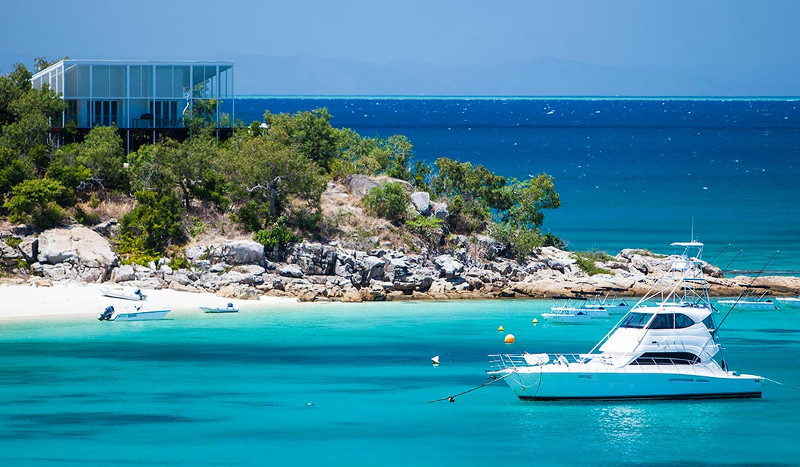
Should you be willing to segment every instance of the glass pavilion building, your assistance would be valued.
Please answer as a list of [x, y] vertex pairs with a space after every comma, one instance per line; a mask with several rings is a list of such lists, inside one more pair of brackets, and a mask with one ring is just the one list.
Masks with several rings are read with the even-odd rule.
[[184, 128], [192, 118], [201, 118], [219, 128], [230, 128], [234, 120], [233, 62], [154, 61], [78, 60], [64, 59], [32, 76], [32, 86], [40, 90], [46, 83], [67, 102], [61, 121], [53, 121], [51, 125], [54, 129], [63, 127], [72, 120], [79, 129], [115, 125], [118, 129], [135, 130], [160, 130]]

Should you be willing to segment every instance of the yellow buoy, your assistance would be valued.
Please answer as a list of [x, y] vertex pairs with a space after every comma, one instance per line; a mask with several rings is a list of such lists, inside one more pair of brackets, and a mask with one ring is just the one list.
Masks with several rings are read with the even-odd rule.
[[507, 334], [505, 337], [504, 341], [505, 343], [510, 344], [514, 342], [515, 338], [513, 334]]
[[503, 326], [501, 326], [503, 325], [499, 326], [498, 331], [499, 332], [503, 332], [504, 330]]
[[538, 321], [535, 317], [533, 320], [533, 324], [537, 324], [538, 322]]

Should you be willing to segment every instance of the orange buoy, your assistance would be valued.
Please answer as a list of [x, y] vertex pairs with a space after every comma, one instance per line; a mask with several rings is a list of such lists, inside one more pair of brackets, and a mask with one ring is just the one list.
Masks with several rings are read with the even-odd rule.
[[503, 332], [504, 330], [503, 326], [501, 326], [503, 325], [499, 326], [498, 331], [499, 332]]
[[507, 334], [505, 337], [504, 341], [505, 343], [510, 344], [514, 342], [515, 338], [513, 334]]

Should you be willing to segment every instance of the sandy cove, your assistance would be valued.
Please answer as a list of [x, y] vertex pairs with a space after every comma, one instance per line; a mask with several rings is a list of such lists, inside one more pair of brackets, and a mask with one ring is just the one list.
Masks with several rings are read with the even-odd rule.
[[292, 298], [262, 296], [259, 300], [239, 300], [220, 297], [208, 292], [185, 292], [166, 289], [162, 290], [144, 290], [148, 297], [145, 303], [106, 297], [101, 294], [99, 289], [102, 284], [82, 284], [73, 281], [70, 283], [56, 283], [51, 286], [8, 284], [0, 284], [0, 320], [8, 319], [37, 318], [69, 315], [95, 317], [104, 306], [112, 305], [123, 306], [144, 303], [148, 306], [166, 306], [177, 312], [190, 311], [201, 313], [199, 306], [223, 306], [231, 301], [237, 307], [243, 310], [262, 307], [269, 304], [292, 305], [299, 303]]

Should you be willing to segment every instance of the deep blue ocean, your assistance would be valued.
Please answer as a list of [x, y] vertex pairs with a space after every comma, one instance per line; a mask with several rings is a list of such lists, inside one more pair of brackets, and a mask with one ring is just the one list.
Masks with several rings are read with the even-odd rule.
[[[446, 401], [428, 403], [487, 383], [488, 354], [504, 352], [588, 352], [613, 324], [613, 319], [598, 319], [587, 325], [545, 324], [539, 315], [552, 304], [547, 300], [409, 302], [405, 303], [264, 305], [243, 306], [238, 314], [212, 315], [193, 310], [174, 310], [167, 320], [143, 322], [99, 322], [92, 316], [0, 322], [0, 465], [143, 465], [376, 466], [611, 465], [797, 465], [800, 458], [800, 390], [765, 382], [762, 399], [628, 402], [521, 402], [502, 381]], [[800, 370], [794, 358], [800, 351], [800, 322], [794, 309], [774, 312], [742, 312], [731, 315], [720, 332], [730, 369], [764, 376], [794, 387], [800, 386]], [[507, 332], [517, 336], [514, 344], [502, 343]], [[441, 364], [434, 368], [429, 359], [439, 354]]]
[[602, 250], [614, 255], [624, 248], [643, 248], [667, 253], [671, 242], [688, 240], [694, 227], [694, 238], [707, 244], [705, 258], [728, 270], [800, 271], [800, 100], [786, 99], [447, 98], [388, 98], [251, 97], [236, 99], [236, 118], [246, 122], [261, 120], [265, 109], [277, 113], [328, 108], [334, 126], [351, 128], [364, 136], [406, 135], [414, 146], [415, 157], [429, 162], [444, 156], [483, 165], [504, 176], [522, 179], [543, 172], [553, 175], [563, 205], [546, 213], [543, 229], [563, 238], [573, 250]]

